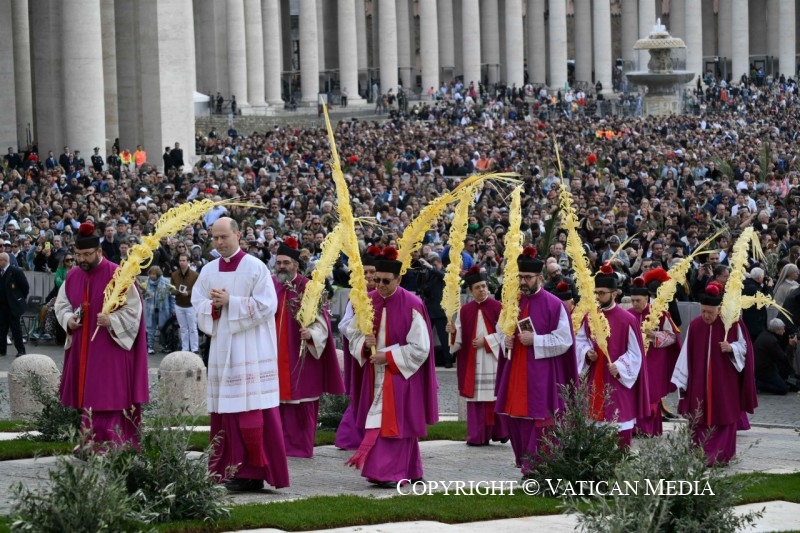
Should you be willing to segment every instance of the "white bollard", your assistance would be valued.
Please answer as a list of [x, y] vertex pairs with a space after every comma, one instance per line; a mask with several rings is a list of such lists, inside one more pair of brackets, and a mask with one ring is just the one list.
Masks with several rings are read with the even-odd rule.
[[161, 404], [168, 408], [170, 412], [184, 412], [189, 415], [206, 415], [207, 373], [201, 357], [189, 351], [177, 351], [166, 356], [162, 361], [158, 369], [159, 393], [164, 395], [158, 399]]
[[29, 389], [30, 374], [33, 373], [41, 378], [42, 387], [46, 390], [57, 392], [59, 386], [61, 374], [53, 359], [48, 356], [40, 354], [28, 354], [14, 359], [10, 367], [8, 377], [8, 382], [11, 412], [12, 419], [17, 420], [42, 412], [43, 405], [33, 397]]

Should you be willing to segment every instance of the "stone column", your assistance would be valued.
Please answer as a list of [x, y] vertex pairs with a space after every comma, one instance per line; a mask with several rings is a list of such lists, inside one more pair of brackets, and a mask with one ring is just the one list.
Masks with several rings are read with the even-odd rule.
[[[654, 0], [639, 0], [639, 38], [646, 38], [651, 32], [653, 27], [656, 23], [657, 18]], [[639, 59], [638, 70], [646, 71], [650, 57], [648, 50], [639, 50]]]
[[[732, 57], [732, 43], [731, 38], [733, 19], [732, 4], [733, 0], [719, 0], [717, 21], [718, 37], [717, 48], [718, 46], [718, 55], [727, 58], [729, 61]], [[741, 16], [737, 12], [737, 17]]]
[[794, 0], [780, 0], [780, 4], [779, 41], [780, 45], [779, 52], [779, 65], [780, 71], [788, 78], [790, 77], [795, 78], [796, 66], [796, 9]]
[[[121, 149], [135, 150], [136, 145], [142, 143], [141, 83], [140, 68], [136, 43], [139, 32], [139, 20], [137, 4], [136, 0], [115, 0], [115, 28], [117, 59], [117, 83], [119, 126], [119, 136]], [[160, 154], [164, 146], [159, 146], [155, 154]]]
[[396, 0], [396, 6], [397, 46], [397, 57], [400, 81], [407, 94], [414, 89], [413, 74], [413, 64], [411, 54], [411, 42], [412, 32], [409, 15], [409, 0]]
[[545, 84], [547, 75], [546, 60], [547, 55], [546, 42], [546, 33], [544, 15], [544, 10], [545, 0], [527, 0], [526, 22], [527, 36], [527, 62], [530, 82], [534, 84]]
[[749, 39], [748, 0], [733, 0], [731, 7], [732, 7], [731, 46], [732, 67], [731, 71], [733, 83], [738, 83], [742, 75], [749, 75], [750, 71], [749, 50]]
[[780, 6], [784, 0], [767, 0], [766, 4], [767, 14], [767, 55], [780, 58], [781, 41], [780, 40], [780, 23], [781, 11]]
[[119, 136], [119, 119], [117, 85], [117, 63], [115, 29], [115, 13], [114, 0], [101, 0], [102, 40], [103, 70], [104, 76], [106, 141], [103, 145], [99, 145], [102, 153], [106, 153], [110, 147]]
[[29, 12], [28, 0], [11, 0], [11, 23], [13, 34], [13, 64], [16, 106], [16, 137], [19, 143], [23, 147], [35, 138], [33, 113], [31, 57], [31, 47], [28, 16]]
[[312, 106], [317, 105], [319, 89], [319, 71], [317, 35], [316, 0], [299, 0], [299, 7], [300, 63], [301, 79], [301, 104]]
[[[500, 81], [500, 65], [501, 61], [500, 52], [500, 44], [499, 9], [498, 0], [480, 0], [480, 4], [479, 8], [480, 14], [471, 15], [480, 20], [480, 41], [481, 63], [487, 65], [487, 79], [489, 84], [493, 85]], [[468, 86], [469, 80], [465, 79], [464, 82]], [[465, 4], [464, 11], [466, 16], [467, 8]], [[477, 81], [481, 77], [473, 78]], [[467, 61], [465, 56], [465, 69]], [[503, 80], [510, 84], [508, 80]]]
[[[147, 152], [149, 161], [161, 165], [160, 155], [164, 147], [179, 142], [184, 151], [186, 165], [192, 165], [196, 158], [194, 154], [194, 136], [195, 132], [193, 94], [195, 83], [195, 66], [193, 60], [195, 56], [193, 18], [184, 16], [192, 9], [192, 0], [136, 0], [139, 22], [138, 44], [140, 67], [138, 71], [142, 79], [141, 87], [142, 143]], [[175, 24], [178, 19], [182, 24]]]
[[596, 0], [593, 5], [594, 49], [595, 81], [600, 81], [603, 86], [603, 93], [613, 93], [612, 70], [611, 29], [611, 17], [610, 0]]
[[[202, 0], [195, 0], [194, 5], [193, 16], [195, 32], [195, 44], [197, 80], [197, 90], [214, 98], [217, 92], [227, 91], [227, 63], [226, 56], [219, 58], [218, 53], [218, 44], [217, 25], [224, 26], [221, 20], [218, 20], [215, 14], [215, 6], [213, 2], [206, 2]], [[225, 80], [224, 83], [220, 74], [225, 71]]]
[[231, 0], [226, 3], [227, 41], [227, 55], [229, 78], [229, 88], [230, 96], [235, 96], [238, 107], [244, 111], [249, 106], [248, 99], [248, 82], [245, 25], [244, 0]]
[[714, 11], [714, 2], [701, 2], [702, 17], [706, 22], [703, 33], [703, 56], [718, 56], [719, 54], [717, 43], [717, 34], [718, 36], [717, 26], [714, 22], [716, 18]]
[[574, 0], [574, 36], [575, 58], [575, 78], [579, 81], [589, 83], [593, 83], [593, 45], [592, 32], [593, 28], [592, 15], [592, 0]]
[[15, 89], [14, 47], [13, 30], [13, 17], [7, 15], [12, 11], [11, 0], [0, 0], [0, 12], [5, 15], [0, 17], [0, 50], [4, 51], [0, 56], [0, 105], [4, 111], [0, 114], [0, 145], [5, 156], [7, 147], [18, 148], [18, 136]]
[[247, 80], [247, 86], [248, 102], [250, 106], [259, 109], [256, 114], [263, 113], [263, 108], [267, 106], [265, 101], [264, 46], [261, 5], [260, 0], [244, 0]]
[[549, 45], [550, 71], [549, 80], [550, 88], [554, 91], [559, 90], [563, 91], [567, 80], [567, 35], [566, 12], [566, 5], [564, 0], [549, 0]]
[[702, 7], [700, 2], [688, 1], [685, 5], [685, 28], [686, 36], [684, 40], [686, 45], [686, 70], [694, 72], [696, 76], [703, 77], [703, 49], [702, 51], [704, 24], [703, 26]]
[[321, 72], [327, 69], [325, 58], [325, 17], [324, 17], [322, 0], [317, 0], [316, 3], [317, 38], [318, 53], [318, 70]]
[[347, 89], [348, 105], [363, 103], [363, 101], [358, 93], [358, 51], [357, 32], [353, 31], [356, 21], [356, 5], [355, 0], [338, 0], [338, 51], [340, 74], [340, 84], [342, 89]]
[[[356, 26], [357, 38], [357, 42], [362, 44], [357, 47], [358, 59], [358, 79], [362, 89], [362, 92], [365, 88], [367, 94], [369, 90], [369, 78], [367, 70], [369, 68], [368, 59], [368, 42], [366, 28], [366, 12], [364, 0], [355, 0], [355, 7]], [[356, 88], [349, 88], [352, 95], [356, 92]]]
[[669, 25], [668, 29], [671, 35], [686, 40], [686, 28], [685, 24], [686, 20], [686, 14], [687, 4], [686, 0], [670, 0], [669, 13]]
[[462, 0], [462, 15], [461, 19], [462, 37], [463, 67], [463, 81], [465, 86], [468, 86], [470, 82], [475, 82], [476, 86], [481, 80], [481, 44], [480, 9], [479, 0]]
[[506, 0], [505, 5], [505, 48], [506, 56], [504, 62], [506, 66], [506, 83], [511, 87], [514, 83], [519, 88], [524, 87], [524, 47], [520, 44], [524, 42], [523, 33], [522, 0]]
[[[65, 142], [74, 150], [80, 150], [88, 156], [96, 145], [104, 149], [106, 144], [105, 115], [105, 106], [101, 20], [101, 8], [99, 0], [63, 0], [61, 21], [64, 29], [61, 37], [63, 70], [63, 107]], [[80, 27], [82, 31], [71, 31]]]
[[55, 153], [63, 147], [62, 85], [61, 81], [62, 65], [60, 58], [61, 48], [60, 36], [62, 27], [61, 14], [61, 2], [57, 0], [43, 0], [29, 3], [29, 20], [35, 20], [37, 24], [31, 25], [31, 55], [33, 98], [35, 111], [35, 124], [33, 128], [39, 141], [40, 153], [46, 154], [51, 148]]
[[439, 25], [438, 41], [439, 49], [439, 65], [442, 70], [447, 70], [447, 72], [437, 72], [438, 82], [435, 86], [438, 90], [441, 82], [450, 80], [445, 79], [444, 75], [451, 75], [455, 65], [454, 17], [452, 0], [438, 0], [437, 7], [437, 17]]
[[282, 93], [281, 28], [281, 13], [279, 0], [261, 0], [261, 12], [264, 47], [264, 86], [266, 103], [271, 106], [282, 107], [283, 101], [281, 97]]
[[423, 99], [426, 99], [429, 88], [433, 87], [435, 92], [439, 87], [439, 57], [440, 52], [439, 48], [438, 19], [436, 0], [431, 0], [426, 2], [424, 1], [419, 3], [420, 16], [420, 49], [421, 71], [422, 84], [421, 89]]
[[625, 68], [636, 70], [638, 62], [638, 54], [633, 48], [636, 42], [639, 38], [638, 15], [638, 0], [621, 0], [621, 39], [622, 57], [625, 62]]
[[379, 33], [381, 37], [381, 42], [379, 54], [380, 78], [380, 90], [382, 94], [388, 93], [389, 89], [392, 89], [394, 94], [397, 94], [398, 84], [398, 47], [397, 24], [397, 12], [395, 0], [385, 0], [380, 5], [378, 24], [379, 24]]
[[454, 25], [453, 23], [454, 47], [454, 67], [451, 79], [457, 75], [463, 75], [464, 68], [463, 37], [463, 26], [462, 22], [464, 7], [461, 1], [453, 1], [452, 4]]

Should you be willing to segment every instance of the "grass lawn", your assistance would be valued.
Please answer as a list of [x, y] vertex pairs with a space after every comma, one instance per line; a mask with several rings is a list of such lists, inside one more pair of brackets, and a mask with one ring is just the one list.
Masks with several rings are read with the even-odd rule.
[[[512, 496], [447, 496], [440, 494], [419, 497], [369, 498], [354, 496], [317, 497], [289, 502], [277, 502], [266, 505], [254, 504], [234, 507], [229, 518], [214, 527], [200, 522], [175, 522], [159, 526], [159, 531], [189, 533], [205, 531], [214, 532], [253, 528], [275, 528], [291, 531], [298, 531], [416, 520], [430, 520], [451, 524], [559, 513], [559, 500], [552, 498], [530, 497], [518, 491]], [[741, 504], [777, 500], [782, 500], [800, 503], [800, 473], [790, 474], [744, 474], [739, 477], [754, 477], [760, 480], [745, 491], [741, 499]]]
[[[74, 447], [68, 443], [58, 442], [40, 442], [21, 440], [12, 440], [8, 441], [0, 441], [0, 461], [30, 458], [36, 455], [53, 455], [69, 452]], [[421, 440], [454, 440], [458, 441], [466, 439], [466, 422], [448, 421], [429, 427], [428, 436]], [[190, 440], [189, 449], [195, 451], [202, 451], [207, 447], [210, 441], [209, 431], [197, 431], [192, 433]], [[316, 434], [315, 446], [334, 445], [335, 431], [319, 429]], [[0, 432], [22, 431], [24, 422], [14, 421], [2, 421], [0, 425]], [[202, 420], [202, 416], [200, 421], [195, 420], [193, 425], [207, 425], [208, 419]]]

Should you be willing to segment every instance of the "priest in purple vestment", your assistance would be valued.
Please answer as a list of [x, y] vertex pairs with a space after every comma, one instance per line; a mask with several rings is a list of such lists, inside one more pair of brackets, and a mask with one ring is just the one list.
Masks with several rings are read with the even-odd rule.
[[271, 275], [263, 262], [239, 249], [240, 230], [235, 220], [223, 216], [215, 221], [211, 229], [214, 246], [220, 257], [204, 266], [193, 289], [191, 300], [198, 317], [198, 327], [210, 337], [207, 405], [211, 420], [211, 436], [215, 451], [209, 462], [209, 470], [222, 480], [229, 491], [261, 491], [265, 481], [277, 488], [289, 486], [289, 476], [279, 409], [279, 390], [275, 315], [278, 303]]
[[536, 255], [534, 247], [526, 247], [518, 258], [520, 295], [518, 333], [504, 339], [505, 353], [499, 362], [497, 386], [496, 412], [505, 418], [516, 461], [525, 475], [531, 468], [533, 459], [548, 429], [552, 427], [559, 411], [564, 409], [564, 403], [559, 386], [577, 382], [578, 376], [574, 347], [574, 339], [569, 314], [559, 298], [544, 290], [542, 273], [544, 264]]
[[393, 247], [386, 247], [381, 259], [377, 260], [374, 279], [377, 289], [370, 294], [375, 313], [373, 334], [365, 336], [359, 332], [352, 321], [346, 332], [351, 353], [356, 361], [365, 368], [360, 401], [369, 406], [364, 423], [365, 435], [357, 451], [346, 463], [360, 469], [367, 480], [380, 487], [395, 488], [397, 484], [422, 479], [423, 471], [418, 438], [427, 435], [427, 425], [438, 422], [437, 382], [435, 374], [431, 327], [424, 304], [418, 297], [400, 287], [402, 263], [396, 259], [397, 253]]
[[[348, 302], [343, 316], [339, 323], [339, 330], [342, 336], [342, 345], [344, 356], [344, 381], [349, 397], [349, 403], [337, 428], [335, 439], [335, 446], [341, 449], [354, 451], [358, 449], [364, 437], [364, 425], [370, 405], [366, 402], [360, 402], [362, 382], [364, 378], [364, 368], [350, 351], [349, 343], [345, 334], [351, 322], [355, 317], [352, 302]], [[375, 271], [376, 256], [380, 255], [381, 251], [377, 246], [371, 245], [362, 256], [361, 260], [368, 292], [376, 289], [373, 278]]]
[[[595, 296], [601, 311], [609, 322], [610, 334], [607, 340], [608, 354], [604, 354], [592, 338], [587, 317], [583, 322], [576, 335], [576, 350], [580, 372], [587, 373], [590, 384], [590, 416], [599, 423], [615, 423], [619, 432], [620, 446], [627, 447], [631, 444], [633, 429], [637, 418], [646, 416], [649, 412], [649, 396], [643, 342], [638, 320], [614, 302], [617, 291], [617, 276], [609, 264], [604, 264], [595, 278]], [[610, 387], [610, 396], [606, 397], [606, 389]]]
[[735, 456], [737, 425], [743, 412], [753, 413], [758, 401], [754, 381], [754, 357], [747, 329], [741, 319], [732, 327], [726, 337], [724, 325], [720, 316], [720, 307], [722, 300], [722, 286], [712, 281], [707, 286], [700, 300], [701, 308], [700, 316], [691, 321], [671, 381], [678, 388], [680, 399], [677, 410], [685, 416], [699, 415], [693, 430], [695, 444], [702, 445], [709, 464], [718, 463], [726, 464]]
[[300, 274], [300, 253], [295, 239], [290, 237], [280, 244], [276, 254], [275, 273], [273, 277], [278, 301], [276, 320], [278, 339], [278, 366], [280, 382], [280, 410], [286, 454], [291, 457], [308, 458], [313, 457], [320, 398], [322, 393], [344, 394], [344, 387], [327, 309], [320, 309], [314, 322], [304, 329], [295, 317], [300, 305], [308, 279]]
[[[651, 436], [661, 435], [663, 431], [662, 423], [661, 404], [661, 399], [674, 389], [670, 382], [670, 378], [674, 369], [681, 346], [678, 327], [674, 324], [668, 311], [662, 311], [656, 331], [649, 332], [650, 344], [646, 351], [645, 355], [647, 362], [647, 377], [649, 392], [649, 412], [647, 416], [638, 418], [636, 424], [636, 431], [644, 435]], [[629, 311], [637, 320], [640, 330], [643, 323], [648, 320], [651, 310], [649, 302], [652, 291], [643, 276], [635, 279], [630, 291], [632, 307]]]
[[509, 439], [504, 417], [495, 414], [495, 396], [498, 361], [502, 354], [504, 340], [502, 333], [496, 330], [502, 307], [502, 303], [489, 296], [486, 274], [476, 265], [468, 270], [463, 279], [472, 300], [461, 307], [454, 321], [447, 324], [446, 329], [453, 340], [450, 347], [450, 352], [456, 354], [458, 387], [461, 397], [466, 398], [467, 412], [467, 445], [474, 446], [488, 445], [492, 441], [507, 442]]
[[[142, 313], [142, 301], [135, 286], [128, 290], [126, 302], [113, 313], [101, 314], [104, 301], [104, 290], [119, 266], [104, 258], [99, 240], [91, 223], [83, 223], [80, 227], [75, 241], [77, 268], [70, 270], [58, 293], [54, 310], [59, 323], [67, 333], [63, 373], [60, 388], [60, 399], [63, 405], [83, 410], [82, 427], [93, 443], [112, 443], [137, 442], [137, 432], [141, 417], [141, 405], [148, 402], [148, 371], [146, 333]], [[91, 337], [97, 328], [97, 334], [92, 342]]]

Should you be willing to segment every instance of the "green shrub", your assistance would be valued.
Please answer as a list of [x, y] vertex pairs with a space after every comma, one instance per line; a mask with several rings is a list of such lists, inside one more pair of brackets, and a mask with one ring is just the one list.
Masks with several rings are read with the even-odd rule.
[[[604, 481], [612, 478], [616, 465], [623, 459], [624, 453], [619, 446], [618, 431], [614, 424], [597, 424], [589, 417], [590, 393], [590, 385], [582, 379], [579, 383], [560, 386], [560, 394], [565, 403], [564, 411], [555, 415], [552, 430], [545, 435], [542, 443], [533, 458], [529, 457], [533, 469], [524, 476], [541, 482], [546, 479], [560, 480], [564, 482], [587, 481]], [[605, 394], [607, 402], [610, 395], [610, 390], [606, 389]], [[549, 494], [549, 487], [545, 483], [542, 488]]]
[[46, 442], [57, 442], [70, 440], [80, 431], [81, 411], [62, 405], [58, 394], [58, 390], [48, 386], [41, 376], [32, 372], [28, 372], [24, 379], [24, 386], [37, 402], [41, 403], [43, 407], [42, 411], [25, 417], [25, 421], [32, 426], [32, 430], [39, 434], [27, 434], [23, 437], [30, 440]]
[[34, 489], [27, 488], [20, 483], [13, 484], [10, 489], [12, 504], [9, 520], [11, 532], [60, 533], [67, 532], [80, 533], [140, 531], [149, 517], [139, 512], [141, 493], [128, 493], [123, 477], [102, 468], [102, 458], [96, 455], [91, 457], [84, 464], [66, 456], [57, 457], [54, 467], [48, 471], [49, 481]]
[[[724, 467], [707, 467], [707, 459], [702, 449], [692, 442], [690, 424], [682, 424], [674, 431], [668, 431], [659, 439], [647, 439], [640, 441], [638, 454], [631, 455], [618, 465], [609, 483], [610, 488], [615, 482], [626, 488], [625, 482], [638, 482], [636, 491], [623, 489], [606, 497], [596, 495], [590, 498], [569, 497], [564, 505], [568, 511], [579, 515], [579, 523], [584, 531], [608, 533], [637, 532], [679, 533], [730, 532], [747, 529], [763, 512], [753, 512], [740, 516], [732, 510], [741, 497], [742, 492], [749, 483], [745, 479], [725, 475]], [[682, 486], [688, 494], [682, 495], [671, 493], [660, 480], [685, 481], [691, 484]]]
[[211, 443], [201, 454], [187, 452], [192, 434], [192, 422], [185, 426], [189, 411], [178, 413], [167, 413], [158, 409], [150, 409], [144, 417], [139, 433], [140, 444], [139, 449], [114, 447], [107, 450], [102, 463], [104, 469], [123, 477], [130, 493], [141, 492], [141, 510], [152, 515], [154, 523], [174, 520], [197, 519], [215, 522], [229, 515], [227, 492], [208, 470], [208, 460], [212, 453]]
[[349, 403], [349, 396], [345, 395], [335, 395], [325, 393], [320, 398], [320, 402], [318, 418], [318, 428], [325, 430], [336, 430]]

